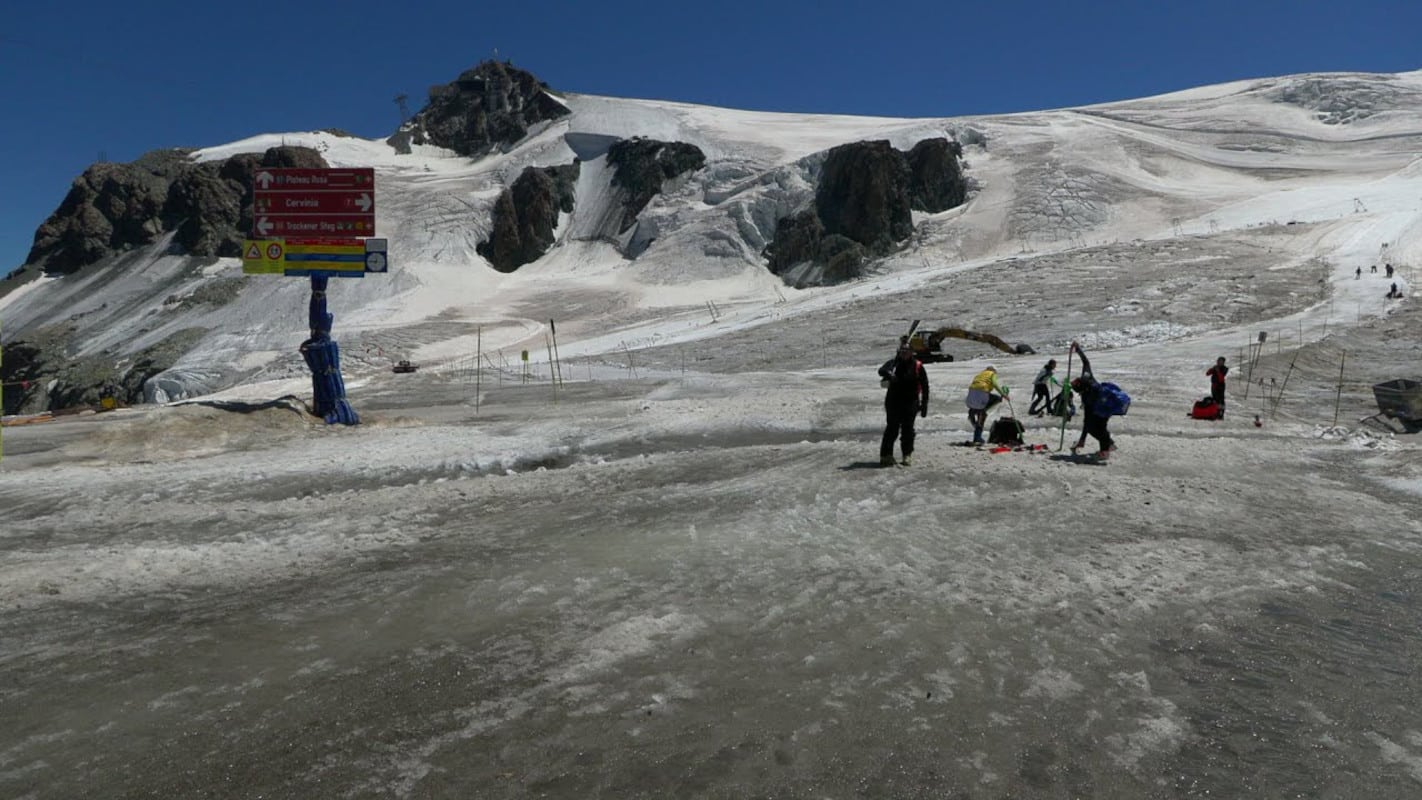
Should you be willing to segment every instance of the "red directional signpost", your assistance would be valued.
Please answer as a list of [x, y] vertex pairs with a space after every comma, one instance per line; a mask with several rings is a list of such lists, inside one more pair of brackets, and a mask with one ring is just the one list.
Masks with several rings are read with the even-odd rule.
[[313, 375], [314, 410], [330, 424], [358, 425], [359, 416], [347, 401], [339, 364], [339, 347], [329, 334], [335, 317], [327, 311], [326, 293], [330, 276], [358, 277], [370, 272], [382, 273], [388, 270], [386, 241], [371, 238], [375, 233], [374, 170], [370, 168], [261, 168], [254, 177], [252, 231], [254, 239], [243, 243], [244, 272], [310, 276], [312, 292], [308, 310], [311, 335], [299, 348]]
[[252, 231], [256, 237], [372, 237], [375, 231], [374, 170], [370, 168], [268, 168], [259, 170], [254, 179], [254, 203]]

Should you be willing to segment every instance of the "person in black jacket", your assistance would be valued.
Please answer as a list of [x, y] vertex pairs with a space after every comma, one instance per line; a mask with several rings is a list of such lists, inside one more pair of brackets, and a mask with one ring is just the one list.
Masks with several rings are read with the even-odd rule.
[[1096, 455], [1100, 459], [1105, 460], [1116, 449], [1114, 441], [1108, 429], [1109, 415], [1098, 413], [1098, 405], [1100, 390], [1098, 381], [1094, 377], [1090, 363], [1084, 352], [1077, 343], [1073, 342], [1071, 347], [1080, 359], [1082, 367], [1081, 376], [1073, 379], [1071, 383], [1074, 392], [1081, 397], [1084, 420], [1083, 428], [1078, 440], [1071, 450], [1074, 455], [1083, 447], [1088, 434], [1097, 439], [1100, 448]]
[[887, 422], [881, 445], [880, 456], [881, 467], [894, 465], [893, 448], [895, 438], [900, 441], [903, 457], [902, 464], [909, 467], [914, 449], [914, 414], [926, 417], [929, 397], [929, 384], [926, 371], [907, 344], [901, 344], [895, 357], [884, 364], [878, 372], [886, 387], [885, 406]]

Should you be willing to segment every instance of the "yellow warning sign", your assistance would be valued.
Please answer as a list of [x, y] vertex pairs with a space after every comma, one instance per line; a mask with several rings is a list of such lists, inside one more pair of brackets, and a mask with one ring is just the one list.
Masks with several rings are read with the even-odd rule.
[[243, 274], [283, 274], [285, 265], [285, 244], [283, 240], [274, 239], [272, 240], [245, 240], [243, 246]]

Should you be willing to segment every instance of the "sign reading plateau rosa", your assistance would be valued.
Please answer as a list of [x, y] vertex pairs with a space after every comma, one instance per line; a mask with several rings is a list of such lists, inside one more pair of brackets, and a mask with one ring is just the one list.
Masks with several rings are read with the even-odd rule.
[[266, 168], [258, 171], [254, 180], [254, 204], [252, 234], [257, 237], [371, 237], [375, 231], [374, 172], [373, 168]]

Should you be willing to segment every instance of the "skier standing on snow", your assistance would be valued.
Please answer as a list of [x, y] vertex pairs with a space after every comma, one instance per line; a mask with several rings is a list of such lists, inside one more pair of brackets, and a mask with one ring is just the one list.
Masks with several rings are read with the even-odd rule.
[[1075, 455], [1084, 445], [1088, 434], [1097, 439], [1100, 449], [1096, 455], [1100, 459], [1107, 459], [1110, 452], [1116, 450], [1113, 438], [1108, 429], [1109, 415], [1099, 413], [1100, 384], [1094, 377], [1089, 361], [1077, 342], [1072, 342], [1071, 348], [1081, 358], [1082, 374], [1071, 381], [1072, 388], [1082, 399], [1084, 422], [1081, 434], [1076, 444], [1070, 450]]
[[1009, 394], [1008, 388], [1000, 383], [995, 367], [988, 366], [974, 377], [970, 384], [966, 400], [969, 420], [973, 428], [973, 444], [983, 444], [983, 430], [989, 409]]
[[887, 423], [881, 444], [880, 466], [894, 465], [893, 449], [895, 438], [899, 440], [903, 456], [902, 464], [909, 467], [914, 449], [915, 432], [914, 428], [915, 414], [926, 417], [929, 398], [929, 383], [926, 371], [909, 346], [905, 343], [900, 345], [894, 358], [885, 363], [877, 372], [887, 386], [885, 401]]
[[1054, 358], [1047, 362], [1034, 379], [1033, 386], [1033, 394], [1028, 413], [1037, 416], [1043, 416], [1050, 408], [1050, 393], [1049, 384], [1059, 385], [1054, 376], [1054, 370], [1057, 363]]
[[1226, 365], [1226, 357], [1219, 357], [1214, 366], [1204, 372], [1211, 380], [1210, 389], [1211, 397], [1219, 405], [1221, 417], [1225, 408], [1225, 396], [1226, 376], [1229, 370]]

